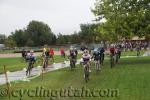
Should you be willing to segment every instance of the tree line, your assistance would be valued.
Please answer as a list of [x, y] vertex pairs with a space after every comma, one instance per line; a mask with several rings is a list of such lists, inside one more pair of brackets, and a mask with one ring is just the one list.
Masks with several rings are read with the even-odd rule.
[[[43, 22], [36, 21], [32, 21], [28, 24], [26, 28], [24, 29], [17, 30], [7, 37], [6, 36], [1, 34], [0, 37], [0, 43], [5, 43], [8, 47], [16, 46], [20, 47], [25, 46], [42, 46], [46, 44], [49, 45], [54, 45], [71, 44], [75, 44], [83, 42], [87, 43], [105, 41], [116, 41], [120, 40], [124, 38], [126, 39], [130, 39], [134, 36], [144, 37], [145, 38], [149, 40], [150, 38], [150, 4], [149, 0], [95, 0], [95, 5], [93, 9], [91, 9], [92, 12], [95, 16], [95, 23], [80, 24], [80, 31], [69, 35], [64, 35], [60, 33], [57, 35], [54, 34], [49, 26]], [[106, 21], [101, 21], [104, 20]]]
[[53, 45], [58, 45], [73, 44], [77, 44], [82, 42], [86, 42], [88, 43], [92, 42], [92, 37], [91, 39], [92, 34], [90, 33], [93, 33], [96, 25], [94, 24], [81, 24], [81, 31], [79, 32], [74, 32], [74, 34], [66, 35], [64, 35], [60, 33], [57, 35], [56, 35], [52, 32], [50, 27], [46, 24], [43, 22], [35, 21], [31, 21], [27, 26], [27, 28], [26, 29], [22, 29], [16, 30], [13, 32], [10, 33], [12, 34], [7, 37], [3, 34], [0, 34], [0, 43], [4, 44], [8, 47], [20, 47], [29, 46], [27, 47], [36, 46]]

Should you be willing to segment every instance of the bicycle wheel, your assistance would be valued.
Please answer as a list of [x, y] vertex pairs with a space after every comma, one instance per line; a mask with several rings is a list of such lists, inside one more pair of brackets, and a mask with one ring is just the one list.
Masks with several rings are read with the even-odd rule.
[[31, 74], [32, 62], [29, 62], [26, 73], [26, 75], [27, 77], [29, 73], [29, 76]]
[[70, 65], [71, 71], [73, 68], [73, 63], [71, 58], [70, 60]]
[[113, 68], [114, 61], [112, 60], [114, 60], [112, 55], [110, 60], [111, 68]]
[[42, 58], [38, 58], [36, 61], [36, 66], [42, 66], [43, 62], [43, 59]]
[[87, 64], [86, 64], [84, 68], [84, 72], [85, 82], [87, 83], [89, 79], [89, 68]]
[[118, 63], [119, 57], [118, 53], [117, 55], [116, 53], [116, 61], [114, 62]]
[[25, 63], [26, 62], [25, 58], [21, 57], [20, 60], [21, 63]]

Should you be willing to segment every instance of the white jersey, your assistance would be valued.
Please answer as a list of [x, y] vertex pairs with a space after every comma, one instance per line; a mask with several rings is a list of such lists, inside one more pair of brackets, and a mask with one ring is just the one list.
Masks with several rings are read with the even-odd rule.
[[83, 61], [90, 61], [91, 57], [91, 55], [89, 54], [85, 55], [87, 54], [84, 54], [82, 55]]

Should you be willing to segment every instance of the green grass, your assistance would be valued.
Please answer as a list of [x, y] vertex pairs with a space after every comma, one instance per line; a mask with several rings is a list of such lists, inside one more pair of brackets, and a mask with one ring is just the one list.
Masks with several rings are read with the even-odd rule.
[[22, 63], [21, 60], [21, 58], [19, 57], [15, 58], [0, 58], [0, 73], [3, 73], [3, 71], [4, 73], [3, 66], [6, 65], [7, 70], [11, 71], [22, 70], [26, 65], [26, 63]]
[[[137, 52], [135, 51], [129, 51], [125, 52], [122, 52], [122, 56], [137, 56]], [[141, 53], [142, 56], [144, 54], [145, 50], [141, 50], [140, 54]]]
[[[56, 71], [49, 72], [44, 74], [44, 78], [42, 81], [42, 77], [38, 77], [34, 79], [30, 82], [26, 82], [12, 83], [11, 89], [13, 90], [20, 89], [34, 89], [39, 86], [43, 86], [46, 89], [59, 89], [66, 88], [71, 86], [75, 88], [81, 88], [85, 86], [90, 89], [118, 89], [119, 91], [119, 96], [117, 97], [92, 97], [88, 98], [84, 97], [85, 98], [77, 97], [73, 97], [69, 98], [69, 97], [57, 99], [54, 100], [149, 100], [150, 98], [149, 92], [150, 86], [150, 77], [149, 79], [150, 71], [150, 57], [142, 57], [140, 58], [129, 58], [121, 59], [118, 65], [111, 69], [108, 60], [106, 60], [103, 67], [102, 66], [102, 70], [100, 73], [96, 74], [94, 67], [93, 65], [92, 67], [92, 71], [90, 75], [90, 81], [86, 84], [83, 78], [83, 70], [81, 66], [78, 66], [74, 71], [70, 71], [70, 69], [68, 68], [61, 69]], [[22, 99], [23, 100], [34, 100], [32, 99], [41, 100], [51, 100], [47, 97], [36, 97], [30, 98], [26, 95], [24, 95]], [[19, 98], [11, 96], [11, 100], [18, 100]], [[9, 98], [7, 97], [0, 97], [0, 100], [6, 100]], [[5, 88], [4, 84], [3, 86], [0, 86], [0, 88]]]

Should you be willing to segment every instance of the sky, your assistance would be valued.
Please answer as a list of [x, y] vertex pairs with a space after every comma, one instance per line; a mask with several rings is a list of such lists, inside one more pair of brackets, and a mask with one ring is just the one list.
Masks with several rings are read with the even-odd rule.
[[92, 20], [94, 20], [94, 16], [92, 12], [91, 13], [91, 9], [94, 5], [95, 0], [0, 0], [0, 34], [4, 34], [9, 35], [11, 32], [16, 30], [17, 29], [21, 29], [26, 28], [26, 27], [29, 23], [32, 20], [36, 20], [41, 21], [49, 25], [52, 30], [55, 34], [58, 34], [59, 32], [63, 34], [71, 34], [75, 32], [73, 31], [79, 31], [80, 29], [80, 24], [83, 23], [92, 23]]

